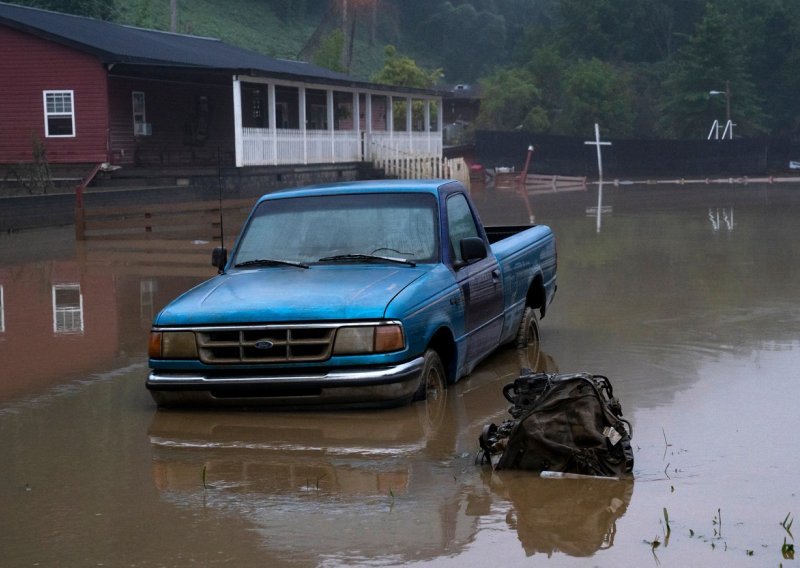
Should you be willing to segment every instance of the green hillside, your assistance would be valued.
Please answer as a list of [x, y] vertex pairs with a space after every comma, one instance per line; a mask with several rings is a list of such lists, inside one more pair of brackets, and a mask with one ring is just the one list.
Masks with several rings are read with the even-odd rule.
[[[603, 124], [610, 136], [644, 138], [705, 138], [714, 120], [736, 123], [736, 136], [751, 137], [766, 135], [797, 136], [800, 131], [800, 79], [796, 73], [800, 59], [800, 0], [483, 0], [178, 0], [178, 32], [210, 36], [278, 58], [313, 60], [321, 53], [304, 47], [312, 38], [330, 67], [341, 66], [340, 54], [350, 36], [355, 37], [348, 73], [367, 80], [383, 67], [385, 46], [390, 45], [425, 70], [443, 69], [442, 84], [481, 83], [485, 97], [476, 125], [480, 128], [500, 130], [521, 128], [545, 134], [583, 135], [595, 123]], [[16, 0], [20, 3], [150, 28], [169, 29], [169, 0]], [[342, 13], [346, 12], [355, 25], [341, 30]]]
[[[325, 15], [326, 2], [315, 2], [319, 7], [295, 11], [282, 17], [275, 12], [272, 6], [279, 3], [256, 0], [227, 0], [223, 3], [218, 0], [193, 0], [179, 2], [178, 32], [218, 38], [235, 45], [261, 52], [272, 57], [286, 59], [297, 59], [299, 54]], [[168, 29], [170, 21], [168, 0], [130, 0], [124, 4], [118, 2], [113, 20], [122, 23], [156, 29]], [[378, 70], [383, 62], [383, 45], [378, 42], [372, 45], [359, 38], [361, 30], [357, 30], [351, 73], [366, 78]]]

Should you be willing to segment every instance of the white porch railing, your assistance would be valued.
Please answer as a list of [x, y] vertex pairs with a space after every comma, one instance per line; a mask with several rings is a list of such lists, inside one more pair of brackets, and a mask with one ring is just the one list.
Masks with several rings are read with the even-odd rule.
[[[359, 133], [352, 130], [311, 130], [275, 129], [273, 138], [272, 130], [265, 128], [242, 128], [243, 166], [277, 165], [354, 162], [404, 158], [425, 158], [441, 156], [442, 148], [441, 134], [437, 132], [390, 133], [386, 132]], [[366, 143], [362, 145], [360, 135]]]
[[243, 128], [243, 161], [245, 166], [323, 163], [352, 162], [361, 161], [360, 143], [355, 131], [347, 131], [308, 130], [304, 134], [301, 130], [276, 129], [274, 139], [269, 128]]

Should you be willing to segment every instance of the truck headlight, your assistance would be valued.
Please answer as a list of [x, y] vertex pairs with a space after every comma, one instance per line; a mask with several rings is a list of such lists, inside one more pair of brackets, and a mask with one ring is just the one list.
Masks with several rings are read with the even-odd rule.
[[402, 326], [398, 324], [387, 324], [385, 325], [349, 327], [342, 327], [337, 332], [333, 351], [334, 355], [366, 354], [371, 353], [381, 353], [401, 350], [405, 346]]
[[149, 348], [149, 358], [178, 359], [189, 359], [198, 358], [198, 352], [194, 332], [188, 331], [168, 331], [162, 332], [156, 331], [152, 331], [150, 335]]

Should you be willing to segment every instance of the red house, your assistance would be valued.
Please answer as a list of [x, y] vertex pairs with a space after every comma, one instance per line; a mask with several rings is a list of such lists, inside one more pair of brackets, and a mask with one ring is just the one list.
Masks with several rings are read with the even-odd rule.
[[48, 164], [85, 165], [88, 169], [103, 164], [122, 166], [216, 164], [218, 154], [225, 164], [237, 167], [358, 162], [398, 156], [441, 157], [442, 148], [442, 93], [435, 90], [403, 88], [370, 83], [303, 62], [278, 60], [210, 38], [145, 29], [0, 2], [0, 142], [0, 166], [33, 161], [36, 147], [44, 150]]

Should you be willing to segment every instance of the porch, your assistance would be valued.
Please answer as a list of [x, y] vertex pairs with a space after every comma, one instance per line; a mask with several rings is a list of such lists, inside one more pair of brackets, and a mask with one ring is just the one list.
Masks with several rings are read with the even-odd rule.
[[358, 162], [376, 163], [403, 158], [425, 159], [442, 157], [442, 101], [440, 96], [416, 93], [378, 93], [358, 89], [282, 82], [250, 77], [234, 76], [233, 81], [233, 109], [236, 167], [323, 164]]

